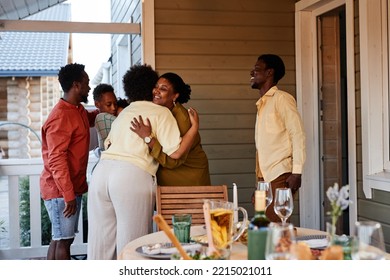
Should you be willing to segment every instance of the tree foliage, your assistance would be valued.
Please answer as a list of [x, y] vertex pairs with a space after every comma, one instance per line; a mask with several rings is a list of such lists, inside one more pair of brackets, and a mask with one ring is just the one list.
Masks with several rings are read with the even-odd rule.
[[[31, 246], [31, 237], [30, 214], [30, 193], [29, 178], [26, 176], [19, 178], [19, 187], [20, 203], [19, 207], [20, 215], [20, 236], [21, 246]], [[47, 212], [42, 199], [41, 200], [41, 217], [42, 239], [42, 245], [48, 245], [51, 240], [51, 223]]]

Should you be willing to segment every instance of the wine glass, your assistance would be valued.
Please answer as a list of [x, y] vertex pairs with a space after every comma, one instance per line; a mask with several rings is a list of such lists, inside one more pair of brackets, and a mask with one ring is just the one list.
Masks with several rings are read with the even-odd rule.
[[265, 251], [265, 256], [266, 260], [293, 260], [298, 259], [293, 249], [293, 244], [296, 244], [296, 237], [293, 225], [289, 223], [275, 223], [273, 222], [269, 224], [266, 242]]
[[359, 221], [361, 222], [356, 222], [355, 226], [354, 235], [354, 239], [352, 247], [352, 259], [357, 260], [385, 260], [385, 248], [382, 228], [380, 223], [372, 221]]
[[292, 193], [290, 188], [277, 188], [275, 192], [274, 210], [277, 215], [279, 216], [283, 224], [286, 224], [287, 219], [291, 216], [294, 207], [293, 202], [293, 198]]
[[257, 186], [257, 190], [261, 190], [265, 191], [266, 197], [266, 208], [270, 205], [273, 199], [271, 183], [272, 182], [258, 181]]

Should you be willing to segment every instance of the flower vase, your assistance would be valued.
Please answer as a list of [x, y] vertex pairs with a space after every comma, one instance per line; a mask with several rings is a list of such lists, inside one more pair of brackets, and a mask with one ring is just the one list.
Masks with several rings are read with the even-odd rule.
[[351, 254], [352, 238], [345, 235], [345, 234], [341, 235], [337, 235], [336, 232], [336, 227], [334, 224], [330, 223], [326, 223], [326, 228], [328, 243], [328, 247], [334, 245], [338, 245], [342, 247], [343, 249], [343, 259], [346, 260], [351, 260]]
[[333, 240], [336, 235], [336, 226], [334, 224], [327, 222], [326, 225], [327, 238], [328, 242], [328, 246], [332, 245]]

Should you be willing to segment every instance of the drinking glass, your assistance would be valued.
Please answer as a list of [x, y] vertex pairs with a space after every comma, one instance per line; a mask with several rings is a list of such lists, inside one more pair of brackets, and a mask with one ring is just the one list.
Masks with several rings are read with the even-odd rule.
[[294, 205], [293, 204], [293, 198], [292, 193], [290, 188], [277, 188], [275, 192], [274, 210], [275, 212], [280, 218], [283, 224], [285, 224], [287, 220], [291, 215], [292, 214]]
[[270, 205], [273, 199], [271, 183], [272, 182], [258, 181], [257, 186], [257, 190], [264, 190], [266, 195], [266, 208]]
[[271, 222], [269, 226], [266, 242], [265, 253], [265, 258], [268, 260], [293, 260], [298, 259], [296, 255], [293, 251], [293, 244], [296, 244], [296, 237], [293, 225], [289, 223], [275, 223]]
[[354, 235], [354, 239], [352, 247], [352, 259], [357, 260], [385, 260], [385, 248], [382, 228], [380, 223], [372, 221], [358, 221], [355, 225]]
[[172, 222], [174, 231], [174, 235], [176, 236], [180, 243], [189, 243], [190, 241], [190, 230], [191, 226], [192, 218], [191, 214], [174, 214], [172, 217]]

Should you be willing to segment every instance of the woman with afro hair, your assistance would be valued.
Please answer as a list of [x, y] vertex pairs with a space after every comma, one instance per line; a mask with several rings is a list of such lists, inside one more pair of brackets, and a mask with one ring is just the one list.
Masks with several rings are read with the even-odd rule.
[[[121, 112], [112, 124], [111, 130], [104, 144], [106, 149], [102, 152], [100, 160], [95, 169], [91, 179], [88, 196], [88, 259], [100, 260], [115, 259], [127, 243], [152, 231], [152, 218], [155, 200], [156, 181], [155, 176], [159, 165], [149, 153], [148, 142], [155, 137], [159, 139], [165, 153], [171, 157], [178, 159], [189, 150], [198, 131], [199, 121], [197, 112], [192, 109], [188, 110], [192, 125], [185, 136], [180, 137], [180, 133], [176, 120], [169, 109], [151, 102], [153, 97], [152, 92], [158, 79], [157, 73], [148, 65], [134, 65], [123, 75], [123, 85], [126, 96], [130, 104]], [[149, 120], [153, 128], [149, 136], [141, 138], [130, 129], [130, 124], [133, 119], [140, 116]]]
[[[190, 150], [179, 159], [173, 159], [163, 152], [163, 147], [158, 139], [153, 138], [149, 144], [149, 149], [150, 153], [160, 164], [157, 174], [157, 181], [158, 185], [167, 186], [206, 186], [211, 185], [210, 178], [208, 160], [207, 156], [202, 147], [200, 135], [198, 132]], [[167, 107], [171, 112], [177, 121], [182, 137], [191, 128], [191, 124], [189, 114], [187, 110], [182, 104], [187, 103], [190, 99], [191, 89], [190, 85], [186, 84], [180, 76], [175, 73], [170, 72], [161, 75], [153, 91], [153, 103]], [[143, 121], [135, 119], [131, 129], [143, 138], [151, 134], [151, 128], [150, 124], [145, 125]]]

